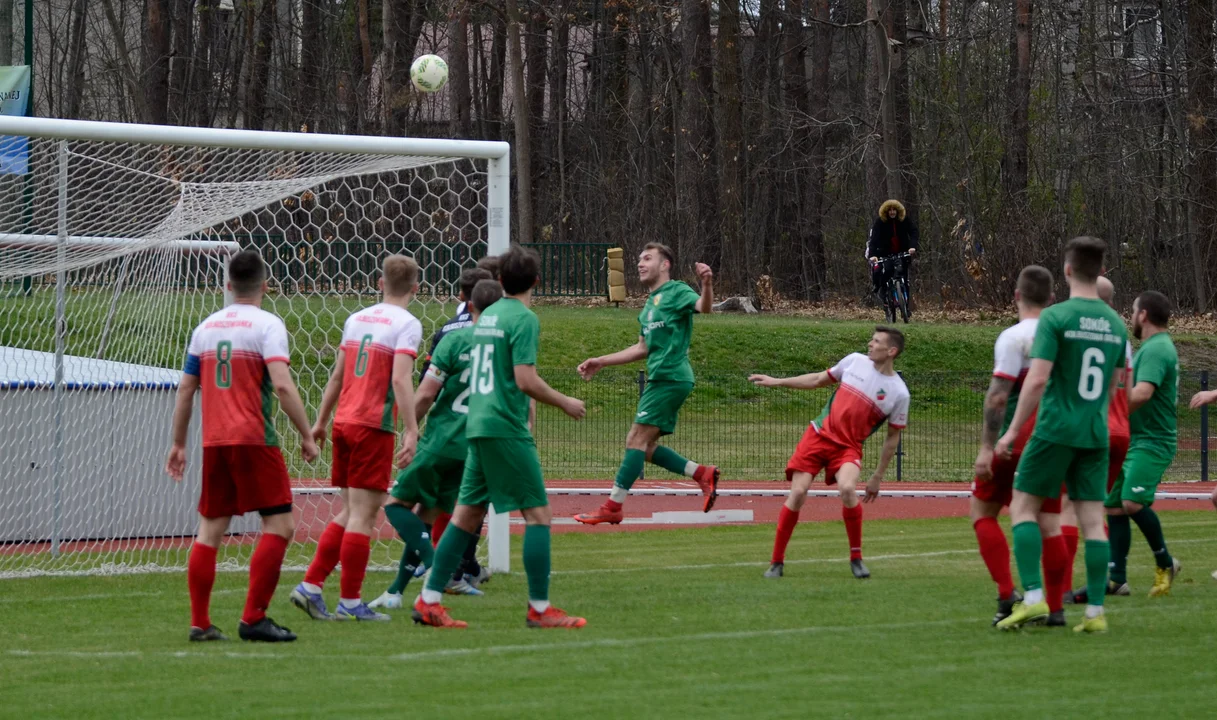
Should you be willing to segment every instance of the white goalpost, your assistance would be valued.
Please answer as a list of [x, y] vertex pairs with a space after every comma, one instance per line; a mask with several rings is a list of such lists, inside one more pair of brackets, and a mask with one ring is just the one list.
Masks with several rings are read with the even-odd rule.
[[[502, 142], [325, 135], [151, 126], [0, 116], [0, 136], [28, 137], [27, 173], [0, 175], [0, 578], [38, 575], [183, 570], [194, 529], [201, 467], [198, 417], [193, 423], [187, 480], [175, 485], [163, 472], [173, 400], [189, 333], [203, 317], [225, 305], [225, 259], [239, 248], [257, 248], [270, 265], [272, 290], [263, 307], [283, 318], [289, 330], [294, 375], [310, 410], [315, 412], [347, 314], [375, 300], [378, 265], [387, 253], [404, 252], [416, 258], [424, 274], [415, 312], [430, 332], [451, 314], [459, 272], [481, 256], [505, 251], [510, 233], [509, 145]], [[312, 465], [300, 461], [295, 434], [281, 416], [279, 432], [295, 490], [299, 531], [285, 563], [299, 568], [333, 508], [328, 452]], [[257, 517], [236, 520], [223, 550], [221, 568], [243, 568], [249, 560]], [[396, 568], [401, 546], [388, 531], [376, 539], [372, 567]], [[506, 571], [506, 516], [492, 516], [492, 570]]]

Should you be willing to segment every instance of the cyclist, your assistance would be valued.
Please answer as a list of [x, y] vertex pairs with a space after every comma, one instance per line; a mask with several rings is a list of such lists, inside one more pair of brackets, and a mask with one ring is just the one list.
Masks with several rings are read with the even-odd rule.
[[[873, 225], [868, 236], [866, 255], [872, 267], [872, 292], [877, 296], [881, 294], [890, 273], [906, 277], [910, 258], [916, 255], [919, 242], [919, 232], [915, 223], [906, 217], [906, 211], [902, 203], [890, 198], [880, 205], [878, 216]], [[899, 262], [887, 263], [877, 263], [881, 259], [906, 252], [911, 256]]]

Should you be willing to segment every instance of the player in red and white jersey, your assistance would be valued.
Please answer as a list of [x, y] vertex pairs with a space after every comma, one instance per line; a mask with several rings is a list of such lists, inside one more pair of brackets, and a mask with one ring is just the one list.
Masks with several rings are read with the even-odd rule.
[[[372, 611], [360, 598], [370, 551], [370, 536], [389, 487], [393, 469], [397, 417], [404, 419], [405, 427], [396, 458], [398, 467], [407, 466], [414, 453], [419, 434], [414, 407], [413, 370], [422, 340], [422, 324], [407, 309], [418, 288], [419, 267], [414, 260], [401, 254], [385, 258], [379, 283], [383, 296], [382, 302], [351, 314], [344, 326], [342, 340], [312, 433], [319, 445], [324, 445], [329, 418], [337, 405], [333, 428], [332, 486], [342, 489], [343, 507], [324, 530], [303, 581], [291, 593], [291, 602], [315, 619], [388, 621], [390, 616]], [[321, 592], [324, 581], [340, 561], [342, 565], [339, 606], [334, 614], [330, 613]]]
[[[998, 589], [997, 611], [993, 621], [994, 625], [1007, 617], [1020, 597], [1015, 592], [1011, 573], [1009, 543], [997, 520], [1003, 507], [1008, 507], [1012, 497], [1015, 472], [1023, 449], [1033, 432], [1035, 425], [1033, 421], [1023, 424], [1010, 458], [994, 457], [994, 445], [1009, 425], [1017, 405], [1022, 383], [1031, 365], [1030, 354], [1041, 313], [1052, 301], [1053, 276], [1047, 269], [1034, 265], [1025, 267], [1018, 277], [1014, 298], [1021, 322], [1001, 332], [995, 345], [993, 376], [985, 399], [981, 445], [975, 462], [970, 514], [981, 555]], [[1065, 563], [1066, 549], [1060, 527], [1060, 500], [1047, 499], [1041, 508], [1039, 523], [1044, 544], [1045, 587], [1063, 590], [1067, 588]], [[1059, 599], [1050, 606], [1052, 624], [1064, 625]]]
[[837, 484], [850, 548], [851, 569], [855, 578], [868, 578], [870, 574], [862, 560], [862, 509], [856, 490], [861, 471], [863, 442], [886, 421], [888, 432], [878, 464], [867, 483], [864, 503], [878, 498], [882, 478], [897, 449], [902, 429], [906, 426], [910, 395], [904, 382], [893, 370], [894, 361], [904, 349], [904, 336], [898, 329], [878, 326], [869, 343], [867, 355], [852, 353], [827, 371], [788, 378], [753, 375], [748, 379], [758, 386], [814, 389], [835, 383], [839, 384], [818, 419], [811, 423], [786, 466], [786, 477], [792, 484], [789, 495], [780, 512], [771, 564], [764, 577], [776, 578], [783, 576], [785, 551], [814, 476], [824, 469], [826, 485]]
[[[1115, 391], [1111, 394], [1108, 411], [1109, 445], [1109, 463], [1107, 485], [1109, 491], [1121, 474], [1124, 461], [1129, 449], [1130, 437], [1128, 387], [1131, 382], [1133, 370], [1133, 354], [1131, 343], [1126, 343], [1126, 364]], [[1079, 541], [1079, 533], [1076, 513], [1066, 494], [1062, 492], [1061, 525], [1067, 548], [1068, 558], [1065, 587], [1066, 591], [1064, 601], [1068, 603], [1087, 604], [1088, 594], [1085, 586], [1072, 591], [1073, 568]], [[1100, 276], [1097, 281], [1097, 288], [1100, 299], [1114, 307], [1114, 285], [1106, 276]], [[1112, 585], [1109, 581], [1108, 594], [1128, 595], [1130, 591], [1126, 583]]]
[[269, 399], [272, 391], [301, 437], [301, 455], [309, 463], [319, 454], [311, 434], [307, 414], [290, 374], [287, 332], [281, 319], [259, 308], [266, 289], [266, 265], [255, 251], [242, 251], [230, 259], [228, 286], [234, 296], [234, 303], [207, 318], [192, 334], [173, 415], [173, 441], [165, 471], [180, 482], [186, 466], [186, 442], [195, 391], [201, 388], [203, 437], [202, 491], [199, 503], [200, 527], [188, 561], [188, 585], [191, 602], [190, 641], [227, 640], [209, 618], [209, 602], [215, 578], [217, 549], [233, 516], [256, 510], [262, 517], [262, 535], [251, 558], [249, 588], [238, 635], [244, 640], [291, 641], [297, 637], [265, 615], [280, 575], [283, 557], [294, 531], [291, 486], [275, 429]]

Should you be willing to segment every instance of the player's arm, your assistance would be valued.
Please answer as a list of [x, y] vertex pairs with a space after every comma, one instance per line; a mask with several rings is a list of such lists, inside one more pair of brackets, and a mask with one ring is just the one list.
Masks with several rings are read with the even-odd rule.
[[990, 476], [994, 450], [1000, 428], [1008, 406], [1009, 396], [1015, 381], [1007, 377], [994, 375], [992, 379], [984, 401], [982, 433], [981, 445], [974, 467], [975, 474], [986, 478]]
[[887, 468], [898, 449], [903, 428], [889, 424], [887, 433], [878, 463], [871, 477], [867, 482], [865, 495], [862, 501], [868, 503], [873, 501], [879, 497], [880, 485]]
[[530, 398], [529, 407], [529, 414], [528, 425], [530, 432], [534, 432], [536, 425], [537, 404], [535, 399]]
[[611, 354], [588, 359], [579, 365], [577, 371], [584, 380], [590, 380], [597, 372], [605, 367], [629, 364], [644, 359], [648, 355], [644, 337], [640, 336], [638, 342], [633, 346]]
[[310, 462], [318, 456], [318, 449], [313, 439], [306, 409], [293, 380], [287, 363], [280, 360], [271, 360], [266, 366], [274, 390], [279, 400], [281, 407], [297, 431], [302, 440], [301, 451], [304, 459]]
[[1128, 402], [1130, 414], [1148, 402], [1152, 397], [1157, 388], [1154, 383], [1146, 381], [1139, 382], [1128, 391]]
[[1203, 406], [1217, 402], [1217, 390], [1211, 390], [1207, 391], [1200, 391], [1193, 395], [1188, 406], [1192, 409], [1198, 409]]
[[515, 365], [513, 369], [515, 383], [523, 392], [535, 401], [559, 408], [572, 418], [581, 419], [585, 414], [585, 407], [583, 401], [565, 395], [553, 389], [538, 375], [535, 365]]
[[998, 441], [994, 452], [1003, 457], [1009, 457], [1015, 440], [1021, 428], [1035, 413], [1041, 400], [1054, 364], [1053, 361], [1040, 358], [1034, 358], [1022, 386], [1014, 415], [1007, 431]]
[[430, 369], [420, 383], [414, 396], [414, 410], [416, 425], [421, 422], [430, 410], [442, 387], [442, 381], [435, 374], [434, 369]]
[[193, 410], [193, 398], [200, 385], [199, 377], [197, 373], [197, 357], [195, 363], [195, 374], [190, 373], [188, 360], [188, 370], [183, 374], [176, 394], [172, 428], [172, 447], [166, 463], [166, 472], [176, 481], [182, 481], [186, 462], [186, 444], [189, 425]]
[[322, 399], [315, 422], [310, 433], [319, 447], [323, 447], [326, 440], [326, 431], [342, 390], [344, 379], [345, 351], [340, 347], [337, 351], [334, 365], [323, 393]]
[[696, 312], [703, 314], [710, 314], [713, 310], [713, 272], [709, 265], [702, 263], [695, 263], [695, 271], [701, 282], [701, 289], [700, 296], [695, 307]]
[[415, 413], [415, 403], [413, 382], [414, 356], [404, 352], [395, 352], [391, 380], [399, 417], [404, 419], [406, 426], [396, 458], [399, 469], [405, 467], [413, 457], [418, 442], [418, 418]]
[[750, 375], [748, 379], [755, 385], [762, 387], [783, 387], [793, 389], [812, 390], [829, 385], [835, 382], [828, 371], [808, 374], [785, 378], [777, 378], [760, 374]]

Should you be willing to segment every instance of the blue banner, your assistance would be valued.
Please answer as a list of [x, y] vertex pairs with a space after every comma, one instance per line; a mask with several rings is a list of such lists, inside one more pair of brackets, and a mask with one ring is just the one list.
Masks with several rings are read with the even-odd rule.
[[[29, 107], [30, 95], [30, 67], [26, 65], [20, 66], [0, 66], [0, 114], [14, 116], [25, 116]], [[23, 175], [28, 173], [28, 137], [0, 136], [0, 174], [12, 174]]]

